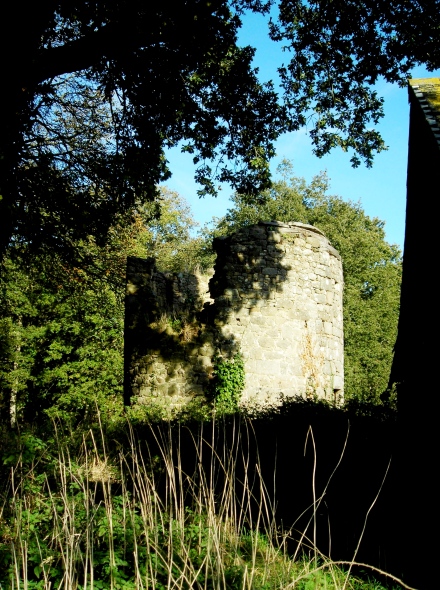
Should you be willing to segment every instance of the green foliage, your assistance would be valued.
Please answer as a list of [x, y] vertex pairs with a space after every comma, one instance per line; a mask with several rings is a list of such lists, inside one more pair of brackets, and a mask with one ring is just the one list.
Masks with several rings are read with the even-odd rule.
[[198, 224], [194, 221], [190, 207], [183, 197], [163, 186], [159, 188], [159, 198], [156, 204], [144, 207], [145, 217], [150, 218], [146, 231], [146, 240], [145, 245], [147, 255], [156, 258], [158, 269], [162, 271], [175, 272], [190, 272], [197, 268], [205, 269], [211, 265], [211, 260], [205, 260], [203, 254], [203, 240], [194, 234]]
[[[160, 207], [154, 205], [142, 207], [129, 219], [121, 218], [120, 223], [110, 229], [108, 242], [100, 247], [92, 236], [76, 243], [77, 260], [68, 262], [53, 251], [43, 251], [37, 257], [26, 247], [11, 249], [2, 266], [0, 297], [2, 311], [0, 317], [0, 403], [2, 419], [6, 423], [13, 406], [19, 423], [42, 421], [46, 415], [73, 422], [94, 419], [97, 410], [101, 412], [103, 420], [118, 420], [122, 414], [124, 293], [127, 256], [156, 257], [158, 267], [165, 271], [182, 271], [202, 266], [199, 250], [200, 239], [190, 236], [195, 224], [187, 204], [175, 193], [161, 187]], [[171, 318], [171, 329], [179, 333], [184, 326], [182, 318]]]
[[178, 318], [169, 318], [169, 324], [171, 328], [174, 332], [180, 333], [181, 332], [183, 323], [182, 324], [182, 319]]
[[241, 24], [240, 15], [246, 7], [262, 13], [265, 9], [259, 0], [217, 1], [209, 4], [193, 0], [184, 5], [147, 7], [141, 2], [133, 2], [127, 7], [111, 0], [103, 4], [47, 2], [37, 10], [13, 10], [8, 15], [8, 34], [0, 35], [0, 44], [9, 36], [14, 45], [1, 47], [11, 55], [5, 70], [4, 108], [0, 123], [0, 217], [5, 225], [0, 240], [1, 255], [13, 239], [56, 247], [64, 252], [91, 233], [102, 239], [117, 217], [158, 197], [156, 186], [170, 176], [164, 149], [181, 143], [183, 151], [193, 154], [201, 194], [216, 194], [218, 182], [228, 181], [246, 191], [267, 186], [269, 181], [268, 159], [274, 155], [274, 141], [287, 125], [272, 84], [261, 84], [252, 65], [254, 49], [237, 47], [237, 33]]
[[[349, 576], [330, 561], [320, 555], [319, 560], [302, 557], [296, 561], [285, 552], [286, 534], [278, 536], [271, 525], [265, 528], [264, 507], [254, 523], [245, 507], [253, 496], [253, 490], [245, 487], [243, 498], [236, 498], [234, 483], [235, 457], [227, 467], [224, 487], [216, 498], [212, 480], [176, 474], [172, 448], [162, 439], [159, 457], [142, 456], [137, 442], [131, 438], [123, 453], [110, 453], [106, 447], [104, 433], [96, 432], [104, 440], [101, 446], [91, 433], [84, 433], [83, 441], [75, 451], [71, 440], [56, 438], [47, 444], [31, 436], [16, 440], [21, 451], [15, 461], [7, 460], [13, 475], [6, 486], [0, 487], [0, 587], [5, 588], [27, 588], [31, 590], [48, 590], [52, 588], [84, 588], [136, 590], [140, 587], [162, 590], [172, 587], [181, 590], [227, 588], [233, 590], [266, 590], [289, 587], [305, 590], [312, 588], [382, 590], [382, 586]], [[220, 457], [213, 457], [212, 472], [226, 467]], [[164, 479], [167, 493], [159, 494]]]
[[211, 422], [213, 418], [213, 405], [202, 396], [197, 396], [181, 406], [175, 407], [169, 404], [167, 399], [159, 397], [150, 399], [148, 404], [135, 404], [125, 409], [125, 415], [132, 425], [141, 425], [165, 422], [170, 423], [177, 422], [180, 424], [190, 424], [206, 422]]
[[423, 5], [394, 0], [385, 4], [369, 0], [359, 2], [333, 1], [323, 6], [319, 0], [279, 0], [279, 17], [271, 23], [271, 37], [288, 49], [290, 60], [279, 69], [284, 94], [294, 125], [299, 127], [307, 124], [316, 155], [321, 156], [337, 146], [346, 151], [353, 150], [352, 164], [357, 166], [362, 158], [371, 166], [373, 153], [387, 148], [375, 126], [383, 115], [383, 100], [377, 93], [377, 82], [382, 79], [404, 85], [416, 64], [426, 64], [429, 71], [435, 70], [440, 64], [438, 45], [439, 11], [437, 2], [430, 2]]
[[123, 290], [125, 271], [124, 250], [139, 252], [131, 243], [137, 230], [133, 230], [132, 236], [125, 228], [119, 232], [114, 231], [112, 247], [99, 248], [91, 238], [77, 246], [84, 255], [81, 267], [66, 264], [55, 253], [46, 253], [32, 259], [29, 265], [27, 252], [11, 250], [10, 257], [4, 260], [2, 278], [2, 324], [1, 345], [3, 352], [0, 373], [3, 413], [3, 420], [7, 417], [8, 406], [12, 406], [14, 392], [17, 420], [32, 422], [44, 420], [45, 414], [57, 415], [74, 422], [96, 413], [96, 408], [109, 415], [121, 414], [123, 331]]
[[215, 413], [221, 415], [232, 414], [238, 411], [238, 405], [240, 397], [245, 385], [245, 377], [244, 362], [241, 355], [237, 353], [230, 359], [225, 359], [218, 355], [213, 360], [214, 366], [213, 373], [214, 377], [211, 386], [211, 393], [214, 403]]
[[245, 195], [235, 194], [232, 198], [233, 206], [222, 219], [216, 221], [213, 229], [205, 231], [205, 238], [228, 234], [243, 226], [257, 223], [261, 220], [296, 221], [313, 225], [321, 229], [342, 257], [344, 276], [344, 338], [345, 360], [345, 394], [347, 399], [380, 403], [380, 395], [387, 387], [392, 358], [392, 352], [396, 337], [400, 295], [401, 269], [401, 254], [397, 246], [386, 243], [383, 222], [367, 216], [359, 203], [348, 201], [328, 194], [329, 183], [325, 174], [314, 177], [308, 185], [304, 179], [292, 176], [292, 165], [286, 160], [278, 169], [282, 179], [277, 181], [270, 190], [262, 194], [259, 200], [254, 200]]
[[255, 195], [269, 184], [269, 160], [274, 154], [274, 142], [281, 133], [308, 125], [316, 153], [320, 156], [337, 146], [344, 150], [354, 150], [353, 164], [363, 159], [370, 165], [374, 152], [385, 149], [384, 141], [374, 127], [383, 114], [383, 102], [374, 88], [378, 79], [403, 83], [415, 64], [424, 63], [432, 71], [440, 64], [437, 39], [439, 23], [437, 2], [421, 5], [396, 0], [385, 5], [368, 0], [349, 3], [337, 0], [323, 10], [320, 2], [279, 0], [277, 18], [268, 22], [270, 37], [288, 47], [292, 60], [279, 68], [284, 96], [281, 105], [272, 83], [262, 84], [252, 66], [254, 48], [237, 46], [237, 36], [245, 10], [266, 14], [272, 2], [256, 0], [219, 0], [207, 4], [192, 0], [179, 7], [163, 5], [146, 9], [142, 2], [131, 2], [129, 9], [112, 0], [102, 4], [49, 2], [23, 12], [18, 5], [6, 17], [7, 33], [0, 35], [3, 55], [9, 54], [4, 73], [4, 103], [0, 126], [0, 217], [5, 227], [0, 237], [1, 254], [13, 239], [48, 245], [64, 250], [91, 233], [102, 238], [117, 216], [157, 198], [156, 185], [170, 176], [164, 150], [180, 143], [182, 151], [193, 155], [200, 194], [216, 194], [218, 182], [228, 181], [241, 192]]
[[[59, 261], [55, 255], [36, 261], [27, 274], [22, 262], [18, 259], [8, 261], [3, 276], [7, 304], [3, 308], [3, 324], [8, 326], [8, 332], [4, 335], [10, 342], [14, 337], [20, 340], [3, 359], [0, 369], [3, 396], [2, 403], [6, 410], [14, 392], [17, 418], [21, 421], [34, 421], [44, 419], [44, 413], [62, 415], [64, 419], [74, 421], [86, 417], [98, 407], [105, 412], [116, 413], [121, 411], [121, 404], [118, 398], [122, 383], [122, 326], [123, 318], [122, 299], [105, 280], [92, 275], [91, 269], [68, 268]], [[11, 297], [11, 290], [21, 289], [21, 300]]]

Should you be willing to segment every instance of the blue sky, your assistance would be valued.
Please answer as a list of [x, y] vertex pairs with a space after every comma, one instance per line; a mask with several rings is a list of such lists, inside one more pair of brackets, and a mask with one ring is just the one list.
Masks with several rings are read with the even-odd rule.
[[[322, 170], [326, 170], [330, 179], [330, 193], [352, 201], [360, 201], [367, 214], [385, 221], [386, 240], [403, 248], [405, 215], [408, 130], [409, 112], [407, 90], [381, 82], [377, 87], [379, 95], [385, 98], [385, 115], [378, 127], [389, 149], [376, 155], [372, 169], [368, 169], [363, 165], [353, 170], [350, 163], [350, 155], [337, 150], [320, 159], [313, 155], [312, 148], [306, 129], [281, 136], [276, 145], [277, 154], [271, 165], [273, 172], [283, 157], [292, 160], [295, 174], [309, 181]], [[192, 208], [194, 218], [202, 225], [211, 220], [213, 216], [221, 217], [230, 206], [231, 189], [225, 185], [216, 199], [209, 197], [200, 200], [196, 193], [198, 187], [194, 181], [194, 166], [190, 155], [181, 153], [178, 147], [169, 151], [167, 155], [173, 175], [166, 185], [186, 199]], [[279, 46], [267, 39], [267, 26], [265, 17], [253, 14], [245, 17], [239, 39], [240, 45], [251, 45], [257, 48], [254, 65], [260, 69], [260, 80], [265, 81], [277, 79], [276, 68], [288, 59]], [[423, 67], [413, 71], [413, 77], [426, 77], [439, 76], [438, 72], [428, 73]]]

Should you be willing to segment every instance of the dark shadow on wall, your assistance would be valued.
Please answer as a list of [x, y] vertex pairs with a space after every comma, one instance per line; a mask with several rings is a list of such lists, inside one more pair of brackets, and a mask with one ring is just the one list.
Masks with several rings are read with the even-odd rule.
[[[295, 392], [296, 382], [306, 381], [302, 366], [306, 362], [302, 359], [298, 342], [311, 334], [324, 336], [324, 327], [334, 334], [328, 311], [308, 326], [309, 311], [302, 306], [308, 305], [308, 292], [316, 295], [313, 305], [329, 305], [322, 282], [335, 280], [326, 278], [325, 271], [318, 269], [314, 279], [322, 287], [322, 293], [315, 293], [313, 284], [302, 278], [314, 255], [319, 259], [323, 250], [328, 254], [340, 258], [319, 230], [310, 226], [272, 222], [262, 222], [257, 225], [246, 227], [231, 236], [214, 240], [213, 246], [217, 254], [214, 275], [209, 282], [209, 290], [214, 301], [204, 302], [189, 274], [167, 275], [156, 270], [153, 259], [145, 261], [131, 257], [128, 261], [125, 331], [125, 404], [129, 404], [132, 396], [145, 405], [149, 396], [159, 400], [163, 396], [182, 401], [202, 395], [213, 374], [213, 360], [219, 353], [222, 358], [231, 359], [239, 349], [246, 331], [248, 340], [246, 345], [255, 373], [251, 387], [253, 391], [269, 382], [279, 392], [284, 387]], [[325, 378], [330, 383], [334, 370], [331, 356], [319, 360], [328, 373]], [[308, 331], [299, 335], [293, 330], [281, 329], [286, 321], [306, 327], [294, 329]], [[308, 283], [284, 295], [287, 280], [297, 285]], [[178, 322], [185, 323], [185, 330], [173, 331], [172, 326]], [[309, 372], [318, 375], [321, 368], [312, 366]], [[332, 385], [332, 394], [340, 389], [342, 385]], [[297, 266], [293, 273], [290, 262], [294, 259]], [[254, 355], [254, 349], [259, 347], [259, 356]], [[342, 374], [342, 359], [338, 370]], [[308, 359], [310, 366], [316, 361]], [[342, 335], [340, 339], [342, 358]]]
[[[133, 395], [138, 396], [142, 389], [148, 390], [152, 396], [171, 395], [167, 386], [170, 377], [175, 377], [174, 384], [184, 386], [185, 381], [190, 380], [201, 388], [209, 381], [210, 369], [205, 360], [199, 353], [212, 336], [197, 319], [197, 313], [203, 307], [197, 293], [196, 276], [185, 275], [185, 293], [172, 288], [178, 277], [159, 272], [156, 268], [154, 259], [129, 258], [127, 263], [128, 271], [128, 279], [125, 308], [124, 393], [125, 405], [130, 405]], [[159, 362], [167, 366], [167, 374], [155, 374], [155, 367]], [[184, 318], [183, 331], [181, 318]]]
[[[219, 328], [227, 323], [233, 314], [238, 317], [244, 306], [247, 310], [270, 298], [271, 291], [279, 289], [286, 279], [289, 268], [283, 264], [284, 250], [276, 236], [277, 228], [275, 222], [272, 226], [253, 226], [229, 237], [215, 240], [213, 246], [217, 254], [214, 277], [209, 281], [209, 290], [215, 303], [203, 303], [193, 275], [167, 274], [157, 271], [154, 259], [145, 260], [129, 257], [127, 263], [127, 288], [125, 308], [124, 395], [125, 405], [130, 405], [133, 396], [145, 391], [157, 396], [168, 395], [172, 397], [176, 391], [186, 397], [203, 396], [203, 392], [212, 377], [213, 365], [211, 360], [217, 351], [227, 358], [232, 358], [239, 348], [235, 335], [224, 336]], [[175, 333], [170, 325], [166, 325], [167, 318], [171, 323], [183, 317], [188, 334]], [[158, 375], [154, 373], [155, 359], [160, 359], [160, 364], [166, 365], [166, 374]], [[180, 280], [187, 283], [182, 287], [174, 288]], [[155, 391], [150, 390], [153, 378]], [[181, 373], [180, 378], [172, 373]], [[257, 273], [260, 279], [253, 279]]]

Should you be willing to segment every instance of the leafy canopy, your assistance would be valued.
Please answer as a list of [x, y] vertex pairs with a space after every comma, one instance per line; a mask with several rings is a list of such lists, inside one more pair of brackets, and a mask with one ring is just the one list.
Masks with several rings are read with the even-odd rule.
[[285, 124], [272, 84], [260, 84], [251, 65], [254, 50], [249, 47], [239, 48], [236, 43], [241, 12], [245, 7], [263, 11], [260, 1], [189, 0], [175, 4], [135, 0], [99, 2], [45, 0], [23, 10], [20, 2], [12, 5], [0, 36], [4, 55], [8, 55], [4, 68], [5, 106], [0, 115], [0, 216], [4, 225], [2, 252], [12, 239], [64, 248], [88, 234], [103, 236], [115, 216], [157, 196], [156, 185], [170, 175], [163, 149], [184, 141], [183, 149], [194, 154], [201, 194], [215, 194], [216, 182], [228, 181], [241, 190], [250, 191], [267, 186], [269, 180], [268, 159], [274, 154], [273, 143]]
[[380, 79], [403, 83], [414, 64], [424, 63], [430, 70], [440, 66], [437, 32], [440, 24], [439, 0], [412, 3], [402, 0], [386, 2], [278, 0], [279, 13], [270, 23], [270, 37], [286, 46], [286, 64], [279, 64], [284, 95], [281, 104], [272, 84], [262, 84], [252, 66], [253, 48], [237, 46], [237, 33], [246, 10], [267, 14], [275, 0], [186, 0], [178, 3], [130, 1], [44, 0], [25, 6], [19, 1], [8, 5], [0, 22], [0, 44], [4, 61], [2, 75], [4, 88], [0, 122], [0, 251], [20, 240], [37, 247], [47, 245], [61, 252], [89, 234], [102, 239], [116, 216], [157, 197], [156, 186], [170, 175], [163, 149], [179, 144], [193, 156], [201, 195], [215, 194], [218, 181], [227, 181], [242, 194], [256, 195], [270, 184], [268, 161], [274, 154], [274, 142], [280, 133], [307, 125], [318, 156], [337, 146], [354, 150], [353, 164], [363, 159], [371, 165], [373, 154], [386, 146], [374, 126], [383, 114], [382, 101], [373, 86]]
[[430, 72], [440, 66], [440, 51], [438, 43], [438, 32], [440, 24], [440, 2], [436, 0], [423, 0], [419, 2], [396, 0], [381, 2], [374, 0], [279, 0], [279, 17], [270, 24], [270, 37], [283, 43], [290, 60], [280, 68], [285, 103], [294, 126], [308, 125], [316, 154], [321, 156], [337, 145], [344, 150], [353, 149], [352, 164], [359, 165], [361, 157], [371, 166], [373, 153], [385, 149], [384, 141], [374, 127], [383, 115], [383, 100], [376, 91], [375, 84], [382, 79], [404, 85], [415, 65], [424, 64]]

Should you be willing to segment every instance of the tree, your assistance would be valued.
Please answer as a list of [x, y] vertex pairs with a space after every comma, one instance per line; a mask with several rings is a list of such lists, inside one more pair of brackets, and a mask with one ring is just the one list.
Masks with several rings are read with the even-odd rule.
[[[2, 278], [0, 349], [2, 353], [0, 369], [0, 404], [3, 424], [9, 420], [12, 427], [25, 424], [44, 424], [48, 415], [62, 417], [65, 422], [73, 422], [95, 414], [96, 407], [106, 413], [114, 414], [122, 411], [121, 399], [123, 339], [123, 298], [122, 289], [126, 260], [119, 261], [97, 247], [93, 240], [75, 245], [79, 251], [86, 254], [87, 262], [80, 267], [68, 264], [55, 253], [41, 254], [30, 266], [28, 256], [20, 257], [17, 253], [4, 259]], [[129, 253], [134, 250], [129, 244], [125, 244]], [[91, 263], [90, 259], [102, 254], [100, 258]], [[119, 282], [119, 288], [113, 288]]]
[[188, 203], [177, 193], [161, 185], [158, 201], [145, 207], [146, 211], [150, 211], [158, 206], [159, 210], [156, 216], [147, 213], [145, 218], [151, 218], [147, 227], [146, 251], [148, 256], [156, 258], [157, 266], [160, 271], [179, 272], [190, 272], [198, 268], [204, 269], [211, 264], [211, 258], [205, 259], [203, 255], [204, 240], [194, 232], [199, 224], [193, 219], [191, 209]]
[[279, 0], [279, 18], [269, 24], [272, 39], [282, 42], [291, 58], [280, 70], [285, 101], [294, 125], [301, 126], [307, 123], [317, 156], [325, 155], [333, 146], [339, 146], [345, 151], [353, 149], [352, 164], [359, 165], [361, 156], [371, 166], [373, 152], [385, 149], [385, 143], [374, 126], [383, 115], [383, 100], [373, 87], [380, 79], [405, 85], [415, 65], [424, 64], [430, 72], [440, 66], [440, 50], [438, 44], [438, 31], [440, 24], [439, 0], [425, 0], [415, 3], [402, 0], [392, 0], [386, 3], [373, 0], [330, 0]]
[[111, 226], [106, 245], [99, 246], [92, 236], [75, 244], [77, 262], [67, 261], [56, 252], [42, 252], [31, 260], [24, 245], [10, 248], [4, 261], [0, 287], [0, 422], [16, 425], [42, 423], [48, 415], [69, 422], [95, 416], [97, 407], [105, 419], [119, 418], [123, 411], [122, 389], [123, 373], [123, 334], [126, 256], [155, 257], [159, 269], [166, 271], [190, 270], [200, 263], [199, 249], [202, 239], [191, 235], [191, 231], [196, 225], [188, 206], [176, 193], [160, 186], [158, 202], [146, 204], [133, 214], [129, 222], [124, 216], [118, 225]]
[[275, 182], [272, 188], [262, 195], [258, 201], [236, 193], [232, 198], [233, 206], [222, 219], [218, 220], [211, 234], [228, 234], [243, 226], [257, 223], [262, 220], [295, 221], [315, 225], [321, 229], [342, 256], [344, 276], [344, 341], [345, 363], [345, 393], [347, 400], [380, 403], [380, 396], [387, 388], [398, 321], [401, 271], [400, 249], [385, 242], [384, 223], [378, 219], [367, 217], [359, 203], [349, 202], [328, 194], [329, 182], [324, 172], [313, 178], [309, 185], [304, 179], [292, 176], [292, 165], [287, 160], [278, 168], [284, 178]]
[[363, 2], [279, 0], [279, 18], [270, 25], [271, 38], [284, 42], [293, 59], [281, 68], [285, 100], [281, 106], [271, 84], [262, 85], [251, 65], [253, 49], [237, 47], [237, 33], [244, 10], [266, 13], [275, 0], [186, 0], [175, 5], [139, 0], [127, 1], [44, 0], [32, 6], [15, 1], [1, 20], [0, 40], [3, 57], [3, 106], [0, 116], [0, 213], [2, 225], [0, 249], [3, 253], [10, 241], [24, 239], [36, 246], [47, 242], [60, 250], [88, 234], [104, 236], [115, 215], [156, 197], [156, 184], [169, 176], [164, 148], [183, 142], [182, 149], [194, 154], [201, 195], [215, 194], [217, 181], [228, 181], [243, 194], [256, 194], [269, 185], [268, 159], [274, 154], [273, 143], [281, 132], [308, 125], [318, 156], [335, 146], [354, 150], [354, 165], [362, 158], [371, 165], [373, 153], [384, 148], [383, 140], [372, 126], [382, 115], [382, 100], [371, 87], [380, 78], [403, 82], [414, 63], [423, 63], [432, 69], [440, 63], [436, 37], [439, 21], [438, 0], [428, 0], [417, 4], [394, 0], [386, 5], [368, 0]]
[[287, 125], [271, 84], [260, 85], [251, 64], [254, 51], [250, 47], [238, 48], [236, 43], [241, 14], [246, 7], [260, 12], [266, 10], [260, 0], [214, 0], [210, 2], [191, 0], [174, 4], [136, 0], [100, 2], [44, 0], [34, 7], [15, 2], [4, 16], [0, 33], [3, 64], [4, 104], [0, 116], [0, 216], [2, 223], [0, 250], [3, 254], [9, 243], [24, 240], [29, 244], [48, 244], [61, 250], [86, 235], [103, 236], [116, 215], [157, 197], [156, 184], [170, 176], [163, 149], [185, 141], [182, 149], [194, 154], [201, 194], [214, 194], [217, 181], [229, 181], [236, 187], [250, 191], [267, 186], [269, 180], [268, 159], [274, 154], [273, 141]]

